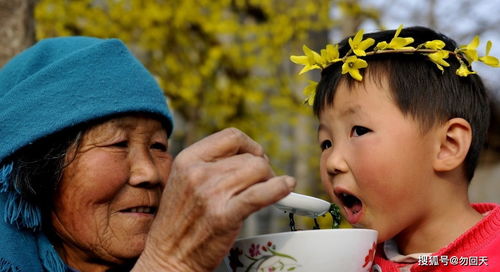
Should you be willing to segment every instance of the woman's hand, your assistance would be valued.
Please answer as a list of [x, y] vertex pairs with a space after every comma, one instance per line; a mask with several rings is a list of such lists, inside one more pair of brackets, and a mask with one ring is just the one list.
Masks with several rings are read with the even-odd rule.
[[291, 192], [295, 185], [295, 180], [288, 176], [275, 177], [261, 146], [237, 129], [230, 128], [211, 135], [183, 150], [174, 160], [168, 182], [165, 187], [159, 209], [148, 236], [145, 249], [134, 267], [134, 271], [213, 271], [227, 253], [238, 234], [244, 219], [254, 212], [279, 200]]

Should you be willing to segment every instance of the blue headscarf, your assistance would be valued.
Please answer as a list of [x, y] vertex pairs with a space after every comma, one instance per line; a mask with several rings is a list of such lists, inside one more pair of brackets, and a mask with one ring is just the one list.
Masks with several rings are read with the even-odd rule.
[[41, 216], [39, 208], [24, 199], [10, 179], [13, 164], [9, 160], [9, 156], [38, 140], [62, 130], [89, 121], [124, 113], [147, 113], [156, 115], [164, 124], [170, 137], [173, 127], [173, 120], [162, 91], [152, 76], [130, 52], [122, 42], [116, 39], [101, 39], [85, 37], [63, 37], [43, 40], [16, 56], [0, 70], [0, 271], [66, 271], [67, 267], [59, 257], [51, 244], [41, 230]]

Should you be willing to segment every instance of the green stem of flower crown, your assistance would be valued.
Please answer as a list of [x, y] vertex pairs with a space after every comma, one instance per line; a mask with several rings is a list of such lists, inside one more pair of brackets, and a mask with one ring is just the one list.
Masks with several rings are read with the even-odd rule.
[[[455, 51], [432, 49], [421, 49], [422, 45], [419, 45], [417, 48], [413, 49], [387, 49], [368, 51], [366, 52], [366, 56], [368, 56], [380, 54], [401, 53], [409, 53], [407, 54], [416, 53], [421, 53], [428, 54], [435, 53], [441, 51], [447, 51], [452, 55], [456, 57], [460, 64], [463, 64], [463, 58], [461, 54], [459, 52]], [[352, 55], [353, 51], [351, 48], [342, 58], [342, 61], [345, 61], [348, 57]], [[329, 67], [329, 64], [325, 65]], [[470, 66], [470, 63], [469, 65], [466, 66]]]
[[460, 65], [464, 65], [468, 66], [468, 67], [472, 66], [469, 64], [470, 65], [466, 65], [464, 61], [463, 62], [463, 57], [461, 57], [461, 55], [457, 53], [453, 52], [452, 52], [456, 57], [459, 62]]
[[440, 50], [430, 49], [388, 49], [389, 50], [385, 49], [381, 50], [377, 50], [366, 52], [367, 55], [381, 54], [388, 53], [413, 53], [417, 52], [428, 53], [434, 53], [439, 51]]
[[[378, 54], [395, 53], [416, 53], [414, 52], [421, 53], [435, 53], [439, 51], [448, 51], [446, 50], [445, 50], [425, 49], [420, 49], [416, 48], [418, 49], [393, 49], [385, 50], [387, 49], [381, 50], [377, 50], [365, 52], [367, 56], [372, 55]], [[448, 52], [454, 55], [456, 55], [455, 52], [449, 51]]]
[[[433, 49], [419, 49], [420, 46], [414, 49], [392, 49], [386, 50], [388, 49], [370, 51], [366, 52], [366, 56], [374, 55], [378, 54], [399, 53], [421, 53], [428, 54], [435, 53], [441, 51], [446, 51], [451, 55], [452, 55], [458, 60], [460, 64], [465, 64], [463, 61], [463, 56], [457, 51], [458, 49], [454, 51]], [[470, 64], [466, 66], [470, 67], [472, 65]]]
[[350, 50], [344, 55], [345, 56], [341, 58], [342, 62], [346, 62], [345, 61], [347, 58], [348, 57], [353, 53], [353, 50], [352, 49], [348, 49]]

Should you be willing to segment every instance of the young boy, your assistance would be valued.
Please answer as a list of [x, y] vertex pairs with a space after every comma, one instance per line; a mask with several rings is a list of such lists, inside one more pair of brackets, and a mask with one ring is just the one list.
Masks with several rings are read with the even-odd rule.
[[493, 57], [479, 58], [475, 50], [478, 40], [474, 40], [469, 46], [458, 49], [454, 41], [427, 28], [414, 27], [366, 34], [360, 32], [354, 37], [342, 41], [337, 47], [331, 46], [321, 52], [321, 56], [305, 47], [306, 57], [292, 57], [292, 61], [306, 65], [306, 69], [322, 68], [321, 79], [316, 89], [313, 108], [319, 120], [318, 136], [321, 149], [320, 169], [322, 182], [332, 200], [337, 204], [348, 221], [356, 227], [378, 230], [378, 245], [372, 271], [500, 271], [500, 206], [496, 204], [469, 204], [468, 187], [474, 173], [480, 151], [486, 137], [489, 120], [488, 98], [480, 78], [470, 70], [469, 62], [479, 60], [493, 66], [498, 66]]

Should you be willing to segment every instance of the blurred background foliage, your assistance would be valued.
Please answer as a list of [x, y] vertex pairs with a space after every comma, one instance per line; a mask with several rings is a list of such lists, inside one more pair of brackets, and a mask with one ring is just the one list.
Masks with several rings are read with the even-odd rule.
[[[314, 50], [322, 49], [326, 43], [354, 33], [362, 26], [367, 32], [385, 28], [396, 28], [399, 24], [412, 25], [425, 25], [447, 33], [464, 45], [476, 34], [496, 34], [494, 41], [500, 41], [497, 19], [474, 13], [482, 5], [491, 10], [490, 1], [460, 0], [440, 1], [432, 0], [412, 1], [396, 0], [170, 0], [0, 0], [0, 34], [5, 38], [0, 44], [0, 66], [12, 55], [36, 40], [56, 36], [79, 35], [121, 39], [155, 76], [163, 89], [174, 112], [176, 124], [170, 150], [174, 155], [187, 146], [207, 135], [227, 127], [237, 127], [263, 145], [277, 174], [287, 174], [297, 177], [298, 183], [297, 192], [328, 199], [322, 190], [319, 178], [319, 148], [316, 138], [317, 124], [309, 106], [304, 105], [303, 88], [306, 84], [307, 76], [298, 76], [299, 67], [288, 60], [290, 55], [302, 54], [302, 45], [306, 44]], [[472, 189], [474, 201], [499, 201], [500, 197], [494, 177], [499, 174], [500, 132], [498, 128], [498, 114], [494, 110], [494, 123], [484, 162], [486, 171], [478, 173], [482, 180], [492, 180]], [[273, 208], [266, 208], [247, 219], [241, 236], [287, 230], [288, 218]], [[494, 106], [498, 98], [499, 72], [486, 76], [486, 84], [492, 89]], [[299, 228], [311, 228], [312, 220], [298, 217]], [[319, 220], [322, 227], [328, 227], [332, 221], [325, 216]], [[465, 22], [464, 27], [457, 27], [458, 20]], [[316, 81], [320, 74], [311, 74]]]
[[[272, 135], [283, 127], [293, 127], [298, 115], [308, 115], [307, 108], [302, 106], [302, 95], [293, 91], [295, 69], [286, 62], [288, 55], [306, 41], [312, 32], [327, 29], [332, 26], [329, 14], [330, 2], [318, 0], [298, 4], [302, 1], [232, 0], [211, 1], [207, 0], [182, 0], [149, 1], [127, 0], [122, 1], [106, 0], [101, 1], [89, 0], [74, 1], [56, 0], [43, 0], [36, 6], [37, 39], [56, 36], [73, 35], [84, 35], [100, 37], [116, 37], [124, 41], [156, 77], [169, 99], [170, 104], [180, 122], [176, 128], [175, 140], [179, 150], [200, 138], [228, 126], [238, 127], [264, 144], [270, 156], [280, 162], [289, 161], [292, 155], [288, 149], [282, 148], [283, 139]], [[282, 173], [284, 166], [277, 163], [277, 171]]]

